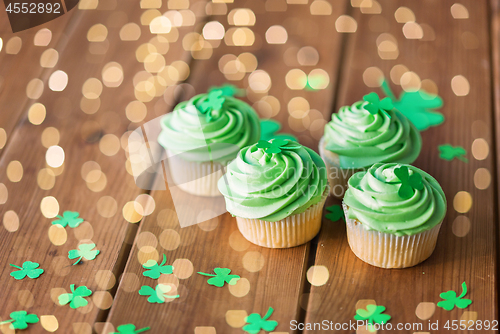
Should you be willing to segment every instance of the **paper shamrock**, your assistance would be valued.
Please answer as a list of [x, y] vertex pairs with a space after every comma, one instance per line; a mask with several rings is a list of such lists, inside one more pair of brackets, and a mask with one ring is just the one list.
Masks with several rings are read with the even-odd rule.
[[70, 284], [71, 293], [61, 294], [58, 298], [59, 304], [64, 305], [70, 303], [70, 307], [74, 309], [87, 306], [88, 302], [84, 297], [89, 297], [93, 292], [85, 286], [81, 286], [75, 289], [75, 284]]
[[162, 274], [172, 274], [173, 272], [173, 266], [169, 265], [165, 265], [167, 259], [165, 254], [163, 254], [163, 260], [160, 265], [155, 261], [151, 259], [147, 261], [147, 262], [143, 264], [143, 268], [148, 270], [144, 272], [143, 271], [143, 275], [154, 279], [158, 279], [161, 275]]
[[266, 141], [273, 139], [286, 139], [298, 142], [297, 138], [290, 134], [285, 133], [281, 133], [277, 134], [277, 133], [281, 128], [281, 124], [273, 119], [261, 119], [260, 122], [261, 130], [261, 134], [260, 139]]
[[43, 269], [39, 268], [39, 264], [34, 262], [26, 261], [22, 264], [22, 267], [21, 267], [11, 264], [9, 265], [20, 270], [10, 272], [10, 276], [14, 277], [17, 280], [21, 280], [25, 278], [27, 276], [32, 279], [38, 278], [44, 271]]
[[256, 146], [258, 148], [264, 149], [266, 153], [270, 154], [281, 153], [281, 149], [282, 147], [287, 145], [288, 144], [288, 140], [282, 139], [275, 139], [271, 141], [269, 141], [259, 140]]
[[216, 86], [212, 87], [208, 90], [208, 94], [209, 93], [213, 91], [218, 90], [222, 91], [222, 95], [225, 96], [229, 97], [238, 96], [243, 96], [245, 95], [245, 91], [244, 89], [240, 89], [233, 85], [229, 84], [224, 84], [221, 86]]
[[78, 227], [84, 220], [85, 219], [79, 218], [79, 212], [65, 211], [64, 213], [63, 211], [63, 216], [58, 215], [55, 217], [59, 218], [59, 219], [52, 222], [53, 225], [60, 225], [63, 227], [67, 227], [65, 226], [69, 225], [69, 227], [74, 228]]
[[331, 205], [333, 206], [326, 207], [326, 210], [330, 212], [325, 215], [325, 217], [328, 219], [332, 221], [337, 221], [340, 219], [344, 220], [345, 221], [344, 213], [342, 207], [339, 205]]
[[205, 101], [202, 102], [200, 108], [200, 112], [206, 115], [207, 122], [211, 121], [213, 117], [212, 112], [222, 109], [224, 103], [227, 98], [223, 95], [223, 91], [216, 89], [208, 93], [208, 96]]
[[399, 196], [404, 199], [407, 199], [413, 196], [415, 190], [423, 190], [424, 186], [422, 181], [422, 177], [419, 172], [414, 172], [410, 177], [409, 175], [408, 166], [401, 166], [394, 169], [394, 174], [398, 177], [401, 182], [401, 185], [398, 191]]
[[93, 243], [89, 244], [79, 244], [78, 249], [72, 250], [71, 249], [68, 253], [68, 257], [69, 259], [73, 259], [78, 258], [78, 260], [74, 263], [72, 264], [74, 265], [78, 264], [82, 259], [89, 260], [94, 260], [96, 257], [100, 252], [99, 250], [92, 250], [97, 246]]
[[139, 289], [139, 294], [143, 296], [149, 296], [148, 298], [148, 302], [153, 303], [164, 303], [167, 297], [168, 298], [172, 299], [177, 298], [179, 298], [179, 295], [171, 296], [166, 294], [172, 290], [172, 286], [163, 284], [158, 284], [155, 289], [149, 286], [142, 286], [140, 290]]
[[467, 308], [472, 302], [471, 300], [462, 298], [467, 294], [467, 287], [464, 281], [462, 284], [462, 290], [463, 290], [461, 295], [457, 297], [456, 291], [449, 290], [451, 291], [441, 293], [440, 296], [444, 300], [437, 303], [437, 306], [449, 311], [453, 310], [455, 306], [458, 308], [463, 309]]
[[433, 110], [443, 106], [443, 102], [442, 98], [436, 95], [431, 95], [422, 90], [411, 92], [402, 92], [399, 99], [397, 99], [391, 90], [386, 80], [383, 80], [381, 87], [385, 94], [392, 99], [394, 107], [406, 116], [415, 126], [420, 131], [426, 130], [430, 127], [439, 125], [443, 123], [445, 119], [442, 113], [440, 113]]
[[3, 324], [11, 323], [10, 327], [12, 328], [10, 329], [20, 329], [20, 330], [28, 328], [28, 324], [33, 324], [39, 322], [39, 319], [37, 315], [33, 314], [28, 314], [27, 311], [21, 310], [23, 311], [17, 311], [10, 313], [10, 317], [11, 319], [1, 322], [0, 321], [0, 325], [5, 325]]
[[380, 324], [384, 324], [388, 322], [391, 318], [391, 316], [387, 314], [382, 314], [385, 310], [385, 306], [379, 306], [372, 304], [367, 305], [366, 309], [360, 309], [356, 310], [356, 314], [354, 317], [355, 320], [367, 320], [368, 324], [372, 325], [375, 323]]
[[224, 283], [228, 283], [230, 285], [235, 285], [240, 278], [240, 276], [236, 275], [230, 275], [231, 269], [225, 268], [216, 268], [214, 269], [215, 275], [201, 272], [197, 273], [206, 276], [210, 276], [213, 278], [208, 279], [207, 284], [219, 287], [223, 287]]
[[141, 329], [135, 329], [135, 325], [131, 324], [125, 324], [117, 327], [118, 332], [114, 332], [110, 334], [136, 334], [144, 332], [150, 330], [150, 327], [146, 327]]
[[258, 313], [253, 313], [246, 317], [245, 320], [248, 324], [242, 327], [243, 330], [251, 334], [256, 334], [262, 330], [270, 332], [274, 330], [278, 326], [278, 322], [274, 320], [267, 320], [271, 315], [274, 310], [270, 306], [267, 312], [262, 318]]
[[438, 146], [440, 153], [439, 157], [442, 159], [450, 161], [456, 158], [464, 162], [468, 163], [468, 159], [465, 156], [467, 152], [463, 147], [459, 146], [453, 147], [453, 146], [449, 144], [446, 144]]
[[391, 111], [394, 107], [391, 98], [386, 97], [381, 100], [375, 92], [372, 92], [362, 97], [365, 102], [363, 105], [363, 109], [367, 110], [370, 114], [375, 115], [380, 111], [384, 113], [388, 118], [392, 117], [386, 111]]

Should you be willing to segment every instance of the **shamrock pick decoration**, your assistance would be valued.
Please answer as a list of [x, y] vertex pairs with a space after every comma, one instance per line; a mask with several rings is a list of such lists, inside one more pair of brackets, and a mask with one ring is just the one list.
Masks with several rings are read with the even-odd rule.
[[135, 325], [131, 324], [125, 324], [117, 327], [118, 332], [114, 332], [110, 334], [136, 334], [144, 332], [150, 330], [150, 327], [146, 327], [141, 329], [134, 329], [136, 328]]
[[140, 290], [139, 289], [139, 294], [143, 296], [149, 296], [147, 301], [150, 303], [164, 303], [167, 297], [168, 298], [172, 299], [177, 298], [179, 298], [179, 295], [171, 296], [166, 294], [172, 290], [172, 286], [163, 284], [159, 284], [153, 289], [152, 287], [148, 286], [142, 286]]
[[375, 92], [372, 92], [362, 97], [365, 102], [366, 102], [363, 106], [363, 108], [373, 115], [377, 114], [380, 111], [384, 113], [387, 117], [392, 118], [387, 112], [394, 108], [392, 101], [389, 97], [386, 97], [381, 100]]
[[64, 213], [63, 211], [63, 216], [58, 215], [55, 217], [59, 218], [59, 219], [52, 222], [53, 225], [60, 225], [63, 227], [67, 227], [65, 226], [69, 225], [69, 227], [74, 228], [78, 227], [84, 220], [85, 219], [79, 218], [79, 212], [65, 211]]
[[440, 296], [444, 300], [437, 303], [437, 306], [449, 311], [453, 310], [455, 306], [458, 308], [463, 309], [467, 308], [472, 302], [471, 300], [462, 298], [467, 294], [467, 287], [464, 281], [462, 284], [462, 294], [458, 298], [455, 291], [449, 290], [451, 291], [441, 293]]
[[266, 153], [270, 154], [281, 153], [282, 149], [282, 147], [287, 145], [289, 141], [284, 139], [275, 139], [271, 141], [269, 141], [259, 140], [256, 146], [258, 148], [264, 149]]
[[270, 306], [267, 312], [262, 318], [258, 313], [253, 313], [246, 317], [245, 320], [248, 324], [242, 327], [243, 330], [251, 334], [256, 334], [262, 330], [270, 332], [274, 330], [278, 326], [278, 322], [274, 320], [267, 320], [271, 315], [274, 310]]
[[407, 199], [413, 196], [415, 190], [421, 190], [425, 188], [422, 181], [422, 176], [418, 172], [414, 172], [410, 177], [409, 175], [408, 166], [401, 166], [394, 169], [394, 173], [399, 179], [401, 181], [401, 185], [398, 191], [399, 196], [404, 199]]
[[34, 262], [29, 261], [25, 261], [22, 265], [22, 267], [21, 267], [11, 264], [9, 265], [15, 268], [20, 269], [9, 274], [13, 277], [17, 280], [21, 280], [25, 278], [27, 276], [32, 279], [38, 278], [44, 271], [43, 269], [39, 268], [39, 264]]
[[0, 325], [5, 325], [3, 324], [11, 323], [10, 327], [12, 328], [10, 329], [24, 329], [28, 328], [28, 324], [33, 324], [39, 322], [39, 319], [37, 315], [33, 314], [28, 314], [27, 311], [21, 310], [23, 311], [17, 311], [10, 313], [10, 317], [11, 319], [1, 322], [0, 321]]
[[219, 90], [215, 89], [208, 93], [208, 96], [205, 101], [202, 102], [200, 108], [200, 112], [204, 114], [206, 114], [206, 118], [207, 122], [211, 121], [213, 117], [212, 112], [218, 110], [222, 109], [224, 103], [226, 99], [226, 98], [223, 94], [223, 90]]
[[344, 220], [345, 221], [344, 213], [342, 207], [339, 205], [333, 205], [326, 208], [326, 210], [330, 212], [324, 216], [326, 217], [326, 218], [332, 221], [337, 221], [340, 219]]
[[212, 87], [208, 90], [208, 94], [209, 93], [213, 91], [218, 90], [222, 91], [222, 96], [232, 97], [237, 95], [238, 96], [243, 96], [245, 95], [245, 91], [244, 89], [240, 89], [233, 85], [229, 84], [223, 84], [225, 85]]
[[465, 156], [467, 152], [463, 147], [459, 146], [453, 147], [453, 146], [449, 144], [446, 144], [438, 146], [440, 153], [439, 157], [442, 159], [450, 161], [456, 158], [464, 162], [468, 163], [468, 159]]
[[84, 307], [88, 305], [88, 301], [83, 297], [89, 297], [93, 292], [85, 286], [81, 286], [75, 289], [75, 284], [70, 284], [71, 293], [61, 294], [58, 298], [59, 304], [64, 305], [70, 303], [70, 308], [76, 309], [80, 307]]
[[384, 324], [388, 322], [391, 318], [391, 316], [387, 314], [382, 314], [385, 310], [385, 306], [379, 306], [372, 304], [367, 305], [366, 309], [360, 309], [356, 310], [356, 314], [354, 317], [355, 320], [367, 320], [369, 325], [373, 325], [375, 323], [380, 324]]
[[78, 258], [78, 260], [74, 263], [72, 264], [74, 265], [78, 264], [82, 259], [89, 260], [94, 260], [96, 257], [100, 252], [99, 250], [92, 250], [97, 246], [93, 243], [89, 244], [79, 244], [78, 249], [70, 250], [68, 253], [68, 257], [69, 259], [73, 259]]
[[228, 283], [230, 285], [235, 285], [240, 278], [240, 276], [236, 275], [230, 275], [231, 270], [227, 268], [216, 268], [214, 269], [215, 275], [201, 272], [198, 272], [198, 274], [206, 276], [210, 276], [213, 278], [208, 279], [207, 284], [219, 287], [223, 287], [224, 283]]
[[169, 265], [165, 265], [167, 259], [165, 254], [163, 254], [163, 260], [160, 265], [155, 261], [151, 259], [147, 261], [147, 262], [143, 264], [143, 268], [148, 270], [143, 273], [144, 276], [149, 277], [154, 279], [158, 279], [159, 278], [161, 274], [172, 274], [173, 272], [173, 266]]
[[261, 131], [261, 135], [260, 139], [264, 141], [268, 141], [272, 139], [286, 139], [298, 142], [297, 138], [290, 134], [284, 133], [276, 134], [281, 129], [281, 125], [278, 121], [271, 119], [261, 119], [260, 121]]

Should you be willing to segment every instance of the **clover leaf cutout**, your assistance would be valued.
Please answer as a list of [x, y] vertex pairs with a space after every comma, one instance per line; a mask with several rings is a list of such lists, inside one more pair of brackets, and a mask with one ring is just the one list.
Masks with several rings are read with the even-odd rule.
[[117, 327], [118, 332], [114, 332], [110, 334], [136, 334], [144, 332], [150, 330], [150, 327], [146, 327], [141, 329], [136, 329], [136, 326], [132, 324], [125, 324]]
[[159, 284], [154, 288], [153, 288], [149, 286], [142, 286], [140, 290], [139, 291], [139, 295], [145, 296], [149, 296], [147, 300], [150, 303], [164, 303], [167, 298], [173, 299], [175, 298], [179, 298], [179, 295], [172, 296], [166, 294], [172, 290], [172, 286], [163, 284]]
[[71, 293], [61, 294], [58, 298], [59, 304], [63, 305], [70, 304], [69, 306], [74, 309], [87, 306], [89, 302], [83, 297], [89, 297], [93, 292], [85, 286], [81, 286], [75, 289], [75, 284], [70, 284]]
[[388, 322], [391, 318], [391, 316], [387, 314], [383, 314], [386, 308], [383, 306], [379, 306], [372, 304], [367, 305], [366, 309], [357, 309], [354, 318], [356, 320], [367, 320], [368, 324], [372, 326], [376, 323], [379, 324], [384, 324]]
[[274, 310], [270, 306], [267, 312], [262, 318], [258, 313], [253, 313], [246, 317], [245, 320], [248, 324], [242, 327], [243, 330], [251, 334], [256, 334], [262, 330], [270, 332], [274, 330], [278, 326], [278, 322], [274, 320], [267, 320], [271, 315]]
[[155, 261], [151, 259], [147, 261], [147, 262], [143, 264], [143, 268], [148, 270], [144, 272], [143, 271], [143, 276], [149, 277], [154, 279], [158, 279], [161, 275], [162, 274], [172, 274], [173, 272], [173, 266], [169, 265], [165, 265], [167, 259], [165, 254], [163, 254], [163, 260], [160, 265]]
[[468, 153], [467, 152], [463, 147], [459, 146], [453, 147], [453, 146], [449, 144], [446, 144], [438, 146], [438, 148], [440, 152], [439, 156], [441, 159], [450, 161], [456, 158], [464, 162], [468, 163], [468, 159], [464, 156]]
[[216, 268], [214, 269], [215, 275], [201, 272], [198, 272], [198, 274], [213, 277], [209, 279], [208, 278], [207, 282], [210, 286], [211, 285], [219, 287], [223, 287], [224, 283], [228, 283], [230, 285], [235, 285], [240, 278], [240, 276], [236, 275], [230, 275], [231, 269], [225, 268]]
[[228, 97], [240, 96], [244, 96], [245, 95], [245, 91], [244, 89], [240, 89], [234, 85], [228, 84], [223, 84], [225, 85], [212, 87], [208, 90], [208, 94], [209, 93], [213, 91], [218, 90], [222, 91], [222, 95]]
[[72, 250], [71, 249], [68, 253], [68, 257], [69, 259], [73, 259], [78, 258], [78, 260], [74, 263], [72, 264], [74, 265], [78, 264], [82, 259], [88, 260], [94, 260], [96, 257], [100, 252], [99, 250], [93, 250], [96, 246], [96, 244], [92, 243], [90, 244], [79, 244], [78, 249]]
[[333, 221], [337, 221], [340, 219], [344, 220], [345, 221], [344, 213], [342, 207], [339, 205], [331, 205], [333, 206], [326, 207], [326, 209], [329, 213], [326, 214], [325, 217], [330, 220]]
[[28, 324], [33, 324], [39, 322], [39, 319], [37, 315], [33, 314], [28, 314], [27, 311], [21, 310], [23, 311], [17, 311], [10, 313], [10, 317], [11, 319], [1, 322], [0, 321], [0, 325], [5, 325], [3, 324], [11, 323], [10, 325], [11, 329], [20, 329], [20, 330], [28, 328]]
[[11, 264], [9, 265], [15, 268], [20, 269], [9, 274], [13, 277], [17, 280], [21, 280], [25, 278], [27, 276], [32, 279], [38, 278], [44, 271], [43, 269], [39, 268], [39, 264], [34, 262], [29, 261], [25, 261], [22, 265], [22, 267], [21, 267]]
[[449, 311], [453, 310], [455, 306], [458, 308], [463, 309], [467, 308], [472, 302], [471, 300], [462, 298], [467, 294], [467, 287], [465, 281], [462, 284], [462, 294], [458, 298], [456, 292], [451, 290], [446, 292], [441, 293], [440, 296], [444, 300], [437, 303], [437, 306]]
[[281, 125], [278, 121], [271, 119], [260, 119], [261, 134], [260, 139], [264, 141], [268, 141], [272, 139], [283, 139], [298, 142], [298, 139], [294, 136], [290, 134], [286, 133], [276, 133], [281, 129]]
[[257, 144], [256, 145], [257, 148], [259, 148], [263, 149], [266, 153], [271, 154], [275, 154], [280, 153], [282, 152], [282, 148], [287, 145], [290, 141], [283, 139], [274, 139], [270, 141], [259, 140]]
[[212, 120], [213, 116], [212, 112], [222, 109], [224, 103], [227, 98], [223, 95], [223, 91], [216, 89], [209, 92], [207, 98], [201, 103], [200, 110], [201, 113], [206, 115], [207, 122], [210, 122]]
[[63, 216], [58, 215], [55, 217], [59, 218], [59, 219], [52, 222], [53, 225], [60, 225], [63, 227], [65, 227], [69, 225], [69, 227], [74, 228], [78, 227], [84, 220], [85, 219], [79, 218], [79, 212], [66, 211], [64, 213], [63, 211]]
[[414, 190], [423, 190], [424, 188], [422, 177], [420, 173], [416, 172], [409, 176], [408, 166], [401, 166], [394, 169], [394, 174], [398, 177], [401, 182], [401, 185], [398, 191], [399, 196], [404, 199], [407, 199], [412, 197], [414, 193]]
[[381, 100], [375, 92], [372, 92], [362, 97], [365, 102], [362, 107], [366, 110], [372, 115], [376, 115], [379, 111], [384, 113], [387, 117], [392, 118], [387, 112], [392, 110], [394, 107], [392, 101], [389, 97], [386, 97]]

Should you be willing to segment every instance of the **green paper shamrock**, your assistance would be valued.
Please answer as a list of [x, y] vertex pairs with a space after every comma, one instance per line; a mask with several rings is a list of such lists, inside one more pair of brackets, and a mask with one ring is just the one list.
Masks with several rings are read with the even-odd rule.
[[260, 139], [264, 141], [268, 141], [272, 139], [287, 139], [293, 141], [298, 142], [297, 138], [290, 134], [284, 133], [276, 134], [281, 128], [281, 124], [273, 119], [261, 119], [260, 122], [261, 130], [261, 134]]
[[39, 322], [39, 319], [37, 315], [33, 314], [28, 314], [27, 311], [21, 310], [23, 311], [18, 311], [10, 313], [10, 317], [11, 319], [1, 322], [0, 321], [0, 325], [5, 325], [3, 324], [11, 323], [10, 327], [12, 328], [10, 329], [20, 329], [20, 330], [28, 328], [28, 324], [33, 324]]
[[394, 107], [407, 117], [415, 126], [420, 131], [426, 130], [430, 127], [439, 125], [443, 123], [445, 119], [442, 113], [440, 113], [433, 110], [443, 107], [443, 101], [441, 97], [429, 94], [423, 90], [411, 92], [401, 92], [399, 100], [397, 99], [391, 90], [386, 80], [383, 80], [381, 87], [385, 94], [392, 99]]
[[72, 265], [75, 265], [79, 263], [82, 259], [89, 260], [94, 260], [96, 257], [100, 252], [99, 250], [92, 250], [97, 246], [93, 243], [89, 244], [79, 244], [78, 249], [72, 250], [71, 249], [68, 253], [68, 258], [71, 259], [80, 258]]
[[22, 264], [22, 267], [21, 267], [11, 264], [9, 265], [15, 268], [20, 269], [9, 274], [13, 277], [17, 280], [21, 280], [25, 278], [27, 276], [32, 279], [38, 278], [44, 271], [43, 269], [39, 268], [39, 264], [34, 262], [26, 261]]
[[163, 260], [160, 265], [155, 261], [151, 259], [146, 262], [143, 266], [144, 269], [147, 269], [147, 271], [143, 272], [143, 275], [154, 279], [158, 279], [161, 275], [162, 274], [172, 274], [174, 269], [173, 266], [169, 265], [165, 265], [167, 259], [164, 253], [163, 255]]
[[375, 92], [372, 92], [362, 97], [364, 98], [362, 99], [367, 102], [362, 105], [363, 109], [367, 110], [370, 114], [375, 115], [380, 111], [390, 118], [391, 116], [386, 111], [391, 111], [394, 107], [392, 101], [389, 97], [386, 97], [381, 100]]
[[213, 278], [208, 279], [207, 284], [219, 287], [223, 287], [224, 283], [228, 283], [230, 285], [235, 285], [240, 278], [240, 276], [236, 275], [230, 275], [231, 270], [227, 268], [216, 268], [214, 269], [215, 275], [201, 272], [197, 273], [206, 276], [210, 276]]
[[135, 325], [131, 324], [125, 324], [117, 327], [118, 332], [114, 332], [110, 334], [136, 334], [150, 330], [150, 327], [146, 327], [141, 329], [135, 329]]
[[437, 306], [449, 311], [453, 310], [455, 306], [458, 308], [463, 309], [467, 308], [472, 302], [471, 300], [462, 298], [467, 294], [467, 287], [464, 281], [462, 284], [462, 290], [463, 290], [461, 295], [457, 297], [456, 291], [449, 290], [451, 291], [441, 293], [440, 296], [444, 300], [437, 303]]
[[453, 146], [449, 144], [446, 144], [438, 146], [440, 153], [439, 157], [442, 159], [450, 161], [456, 158], [464, 162], [468, 163], [468, 159], [465, 156], [467, 152], [463, 147], [459, 146], [453, 147]]
[[150, 296], [147, 301], [150, 303], [164, 303], [167, 297], [168, 298], [172, 299], [176, 298], [179, 298], [179, 295], [171, 296], [166, 294], [172, 290], [171, 286], [169, 285], [162, 284], [158, 284], [155, 289], [149, 286], [142, 286], [140, 290], [139, 289], [139, 294], [143, 296]]
[[345, 221], [344, 213], [342, 207], [339, 205], [333, 205], [326, 208], [326, 210], [330, 212], [324, 216], [326, 217], [326, 218], [332, 221], [337, 221], [340, 219], [344, 220]]
[[253, 313], [246, 317], [245, 320], [248, 324], [242, 327], [243, 330], [251, 334], [255, 334], [261, 331], [261, 329], [269, 332], [274, 330], [278, 326], [278, 322], [274, 320], [267, 320], [271, 315], [274, 310], [270, 306], [267, 312], [262, 319], [258, 313]]
[[200, 110], [201, 113], [206, 114], [206, 118], [207, 122], [211, 121], [213, 117], [212, 112], [215, 111], [222, 109], [224, 103], [226, 99], [226, 98], [223, 94], [223, 90], [212, 90], [212, 91], [208, 93], [208, 97], [205, 101], [201, 103]]
[[217, 86], [211, 87], [208, 91], [208, 93], [218, 90], [222, 91], [222, 95], [225, 96], [229, 97], [238, 96], [243, 96], [245, 95], [245, 91], [244, 89], [240, 89], [237, 87], [233, 85], [229, 84], [224, 84], [221, 86]]
[[372, 304], [367, 305], [366, 309], [360, 309], [356, 310], [356, 314], [354, 317], [355, 320], [367, 320], [369, 325], [373, 325], [375, 323], [380, 324], [384, 324], [388, 322], [391, 318], [391, 316], [387, 314], [382, 314], [385, 310], [385, 306], [379, 306]]
[[258, 148], [264, 149], [266, 153], [271, 154], [281, 153], [281, 149], [282, 147], [287, 145], [289, 141], [284, 139], [275, 139], [271, 141], [269, 141], [259, 140], [256, 146]]
[[74, 228], [78, 227], [84, 220], [85, 219], [79, 218], [79, 212], [65, 211], [64, 213], [63, 211], [63, 216], [58, 215], [55, 217], [59, 218], [59, 219], [52, 222], [53, 225], [60, 225], [63, 227], [67, 227], [65, 226], [69, 225], [69, 227]]
[[71, 293], [61, 294], [58, 298], [59, 304], [64, 305], [70, 303], [70, 308], [76, 309], [80, 307], [84, 307], [88, 305], [88, 301], [83, 297], [89, 297], [93, 292], [85, 286], [81, 286], [75, 289], [75, 284], [70, 284]]
[[394, 173], [399, 179], [401, 181], [401, 185], [398, 192], [399, 196], [404, 199], [407, 199], [413, 196], [415, 190], [423, 190], [424, 186], [422, 180], [422, 176], [418, 172], [414, 172], [410, 177], [409, 175], [408, 166], [401, 166], [394, 169]]

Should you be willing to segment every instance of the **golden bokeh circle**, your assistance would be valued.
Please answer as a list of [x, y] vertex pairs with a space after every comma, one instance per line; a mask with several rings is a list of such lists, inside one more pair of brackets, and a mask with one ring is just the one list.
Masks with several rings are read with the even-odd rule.
[[174, 250], [178, 248], [180, 244], [180, 236], [178, 232], [174, 230], [170, 229], [166, 229], [160, 234], [159, 239], [160, 245], [166, 250]]
[[185, 279], [190, 278], [194, 271], [194, 267], [192, 263], [189, 259], [177, 259], [173, 262], [172, 266], [174, 267], [173, 272], [173, 273], [177, 278], [181, 279]]
[[455, 210], [460, 213], [465, 213], [469, 211], [471, 209], [472, 205], [472, 197], [469, 192], [463, 191], [459, 191], [454, 197], [453, 201], [453, 205]]
[[471, 224], [469, 218], [465, 216], [461, 215], [458, 215], [453, 222], [452, 227], [452, 231], [455, 236], [460, 237], [464, 237], [469, 233], [471, 226]]
[[316, 266], [311, 266], [307, 271], [306, 276], [309, 283], [314, 286], [321, 286], [327, 283], [327, 282], [329, 278], [329, 272], [327, 267], [320, 265], [314, 265]]
[[240, 278], [234, 285], [228, 285], [229, 292], [234, 296], [236, 297], [240, 297], [240, 298], [245, 296], [249, 293], [250, 289], [250, 283], [248, 279], [244, 278]]
[[265, 264], [265, 259], [263, 255], [259, 252], [257, 251], [249, 251], [243, 256], [242, 261], [243, 266], [247, 271], [252, 272], [257, 272], [261, 270], [264, 266]]

